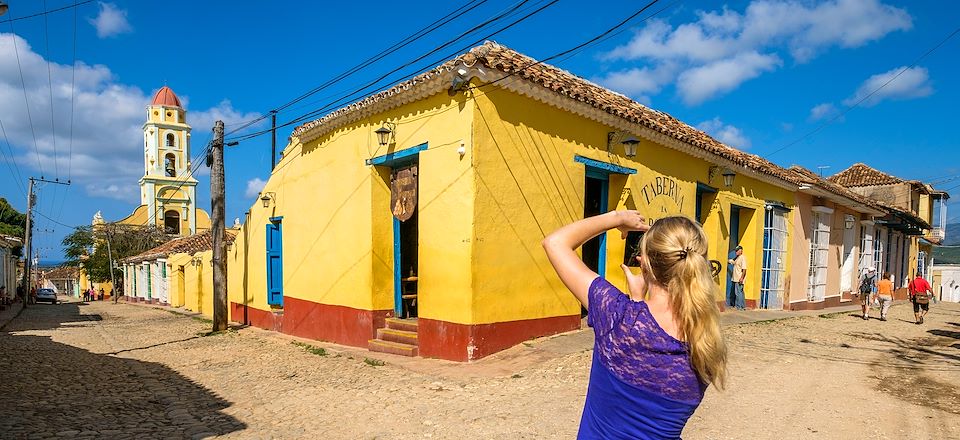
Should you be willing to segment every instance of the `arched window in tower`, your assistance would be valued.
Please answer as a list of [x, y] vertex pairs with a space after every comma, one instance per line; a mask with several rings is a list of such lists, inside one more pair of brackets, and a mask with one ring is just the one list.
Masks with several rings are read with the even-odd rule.
[[180, 215], [178, 211], [174, 210], [167, 210], [164, 215], [164, 233], [169, 234], [180, 235]]
[[173, 133], [168, 133], [166, 136], [166, 146], [169, 147], [174, 147], [175, 145], [175, 137]]
[[167, 177], [176, 177], [176, 156], [172, 153], [167, 153], [165, 156], [165, 173]]

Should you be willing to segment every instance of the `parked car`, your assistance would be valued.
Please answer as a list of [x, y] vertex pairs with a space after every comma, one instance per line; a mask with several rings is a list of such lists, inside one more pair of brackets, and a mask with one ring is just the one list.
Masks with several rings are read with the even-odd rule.
[[46, 288], [42, 288], [37, 290], [36, 297], [36, 302], [49, 302], [52, 304], [57, 304], [57, 296], [54, 290]]

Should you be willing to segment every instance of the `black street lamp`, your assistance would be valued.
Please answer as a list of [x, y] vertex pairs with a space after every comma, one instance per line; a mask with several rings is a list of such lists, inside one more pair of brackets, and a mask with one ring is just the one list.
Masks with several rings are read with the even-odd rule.
[[0, 17], [8, 12], [9, 8], [8, 4], [2, 0], [0, 0]]

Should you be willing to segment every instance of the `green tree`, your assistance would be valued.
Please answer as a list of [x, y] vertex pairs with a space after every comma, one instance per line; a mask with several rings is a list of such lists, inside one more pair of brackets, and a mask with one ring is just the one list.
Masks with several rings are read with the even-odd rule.
[[[138, 226], [115, 223], [106, 223], [95, 227], [87, 226], [78, 227], [62, 240], [67, 265], [82, 267], [90, 278], [95, 282], [105, 282], [111, 280], [110, 265], [110, 253], [112, 253], [113, 261], [117, 262], [124, 258], [136, 255], [153, 248], [176, 237], [165, 234], [160, 228], [148, 226]], [[122, 277], [122, 271], [115, 270], [114, 277]]]
[[5, 198], [0, 198], [0, 234], [3, 234], [23, 238], [26, 221], [26, 215], [19, 212], [11, 206]]

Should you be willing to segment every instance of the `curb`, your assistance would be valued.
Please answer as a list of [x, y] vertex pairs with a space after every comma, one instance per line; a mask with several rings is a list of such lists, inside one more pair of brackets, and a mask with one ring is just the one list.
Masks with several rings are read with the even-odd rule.
[[15, 319], [20, 316], [20, 315], [25, 308], [24, 308], [22, 303], [17, 301], [16, 305], [19, 306], [19, 310], [4, 322], [0, 322], [0, 331], [1, 331], [6, 328], [7, 325]]

